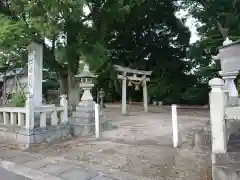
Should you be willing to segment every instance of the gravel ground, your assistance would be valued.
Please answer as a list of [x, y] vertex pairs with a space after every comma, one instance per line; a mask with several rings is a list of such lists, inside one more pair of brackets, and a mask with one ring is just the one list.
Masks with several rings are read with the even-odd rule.
[[80, 161], [83, 166], [90, 166], [96, 170], [105, 173], [110, 174], [117, 179], [121, 180], [125, 179], [134, 180], [210, 180], [211, 172], [210, 149], [201, 145], [201, 149], [193, 145], [193, 133], [202, 129], [209, 119], [209, 115], [207, 110], [179, 110], [179, 127], [181, 139], [181, 146], [177, 149], [172, 148], [172, 136], [171, 115], [170, 108], [154, 107], [149, 108], [150, 113], [143, 113], [141, 107], [137, 106], [131, 106], [129, 116], [120, 116], [120, 107], [115, 106], [105, 109], [105, 115], [109, 118], [113, 120], [113, 124], [118, 128], [108, 131], [101, 134], [99, 141], [92, 137], [84, 138], [71, 138], [65, 141], [60, 141], [49, 146], [43, 145], [35, 147], [29, 150], [31, 152], [37, 152], [49, 156], [60, 156], [67, 159]]

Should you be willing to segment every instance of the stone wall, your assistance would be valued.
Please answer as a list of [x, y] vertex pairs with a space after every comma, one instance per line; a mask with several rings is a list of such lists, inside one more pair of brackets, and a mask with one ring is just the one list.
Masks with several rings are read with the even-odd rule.
[[[21, 86], [25, 92], [26, 90], [27, 92], [27, 85], [28, 79], [27, 75], [23, 74], [24, 75], [20, 75], [18, 78], [19, 82], [18, 82], [16, 77], [14, 76], [11, 77], [6, 80], [6, 93], [10, 93], [15, 92], [19, 90], [21, 90], [21, 88], [20, 87]], [[19, 83], [21, 85], [19, 86]]]

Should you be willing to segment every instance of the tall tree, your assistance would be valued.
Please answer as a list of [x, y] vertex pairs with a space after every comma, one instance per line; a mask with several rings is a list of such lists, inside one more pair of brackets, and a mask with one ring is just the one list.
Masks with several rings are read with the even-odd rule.
[[[41, 1], [35, 0], [3, 0], [0, 5], [1, 23], [2, 25], [0, 31], [0, 43], [1, 51], [7, 51], [6, 54], [11, 54], [15, 56], [23, 56], [26, 60], [26, 45], [31, 41], [37, 41], [43, 44], [44, 48], [44, 61], [53, 71], [57, 72], [61, 80], [61, 91], [71, 93], [71, 89], [76, 85], [73, 80], [73, 76], [78, 70], [80, 56], [84, 55], [90, 59], [93, 58], [91, 54], [101, 57], [96, 59], [102, 60], [105, 56], [104, 35], [105, 37], [106, 27], [111, 25], [112, 21], [115, 21], [119, 19], [124, 19], [125, 15], [129, 13], [132, 7], [136, 6], [141, 1], [115, 1], [111, 0], [107, 1], [85, 0], [54, 0], [50, 1], [46, 0]], [[89, 7], [90, 13], [86, 15], [83, 11], [84, 6]], [[62, 53], [56, 54], [56, 50], [61, 50]], [[45, 43], [47, 38], [49, 43]]]
[[[108, 48], [112, 53], [111, 63], [130, 67], [140, 69], [153, 71], [152, 80], [150, 86], [150, 97], [156, 100], [162, 100], [168, 102], [180, 102], [181, 100], [180, 94], [184, 91], [189, 84], [193, 83], [192, 77], [186, 74], [191, 68], [188, 62], [184, 60], [186, 49], [189, 43], [190, 32], [184, 25], [182, 21], [176, 18], [175, 13], [178, 9], [174, 1], [167, 1], [153, 0], [151, 1], [146, 1], [137, 7], [133, 8], [124, 22], [117, 22], [109, 29], [108, 38]], [[113, 89], [116, 91], [120, 92], [119, 85], [117, 89], [112, 86], [117, 83], [109, 80], [110, 74], [105, 73], [105, 80], [110, 81], [108, 86], [104, 83], [100, 86], [107, 86], [106, 89]], [[139, 97], [142, 94], [135, 92]], [[106, 82], [102, 80], [101, 82]]]
[[[196, 77], [196, 83], [193, 87], [189, 88], [184, 97], [191, 97], [195, 99], [199, 102], [199, 100], [204, 100], [206, 103], [208, 99], [208, 81], [212, 78], [218, 76], [218, 72], [220, 68], [219, 64], [216, 64], [212, 59], [212, 55], [217, 54], [218, 52], [217, 48], [222, 45], [223, 42], [227, 37], [233, 40], [240, 39], [240, 1], [236, 0], [220, 0], [216, 1], [206, 0], [185, 0], [181, 2], [182, 8], [189, 12], [188, 16], [190, 15], [196, 19], [197, 30], [200, 37], [200, 40], [193, 44], [191, 46], [188, 53], [188, 57], [191, 61], [191, 63], [194, 68], [194, 73]], [[191, 94], [195, 94], [195, 97], [191, 96]]]

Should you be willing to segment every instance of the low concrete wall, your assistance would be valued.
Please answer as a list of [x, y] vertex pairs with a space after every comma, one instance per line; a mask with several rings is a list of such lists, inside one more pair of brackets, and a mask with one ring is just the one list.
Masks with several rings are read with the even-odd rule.
[[40, 143], [44, 142], [48, 142], [48, 143], [56, 139], [69, 136], [70, 134], [70, 129], [69, 125], [64, 125], [48, 126], [44, 128], [35, 128], [31, 130], [26, 129], [18, 126], [10, 125], [1, 125], [0, 134], [0, 136], [4, 137], [4, 138], [16, 141], [16, 143], [22, 146], [27, 147], [31, 146], [31, 145]]
[[[76, 124], [72, 124], [70, 127], [70, 131], [72, 136], [87, 136], [95, 134], [95, 123], [80, 123]], [[109, 130], [113, 128], [111, 120], [101, 120], [99, 123], [99, 131], [102, 132], [106, 130]]]

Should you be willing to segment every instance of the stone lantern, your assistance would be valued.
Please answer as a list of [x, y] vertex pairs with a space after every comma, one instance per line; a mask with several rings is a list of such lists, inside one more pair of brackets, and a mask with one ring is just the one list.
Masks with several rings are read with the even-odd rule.
[[104, 93], [103, 88], [101, 88], [98, 94], [100, 98], [100, 107], [103, 108], [104, 108], [104, 101], [103, 100], [105, 96], [105, 91]]
[[83, 91], [83, 94], [80, 101], [77, 106], [75, 111], [72, 112], [72, 117], [70, 121], [71, 129], [71, 134], [74, 135], [84, 135], [91, 134], [94, 132], [95, 122], [94, 124], [95, 116], [95, 103], [93, 100], [92, 93], [91, 95], [91, 90], [94, 86], [93, 81], [93, 79], [97, 77], [98, 76], [93, 75], [89, 70], [89, 66], [85, 63], [83, 72], [77, 75], [75, 75], [75, 78], [80, 80], [80, 87]]
[[219, 53], [217, 56], [213, 56], [213, 59], [216, 60], [220, 60], [221, 67], [221, 71], [219, 73], [222, 77], [224, 81], [224, 87], [227, 92], [228, 92], [230, 100], [233, 105], [237, 103], [238, 93], [236, 86], [234, 82], [235, 79], [239, 72], [240, 68], [240, 41], [236, 41], [234, 42], [226, 38], [226, 39], [223, 44], [223, 46], [219, 47]]
[[93, 101], [93, 96], [92, 98], [91, 90], [94, 86], [93, 81], [93, 79], [97, 77], [97, 76], [92, 74], [89, 70], [89, 66], [86, 64], [85, 63], [83, 72], [77, 75], [75, 75], [75, 78], [80, 79], [80, 87], [83, 91], [83, 94], [81, 98], [81, 101]]

